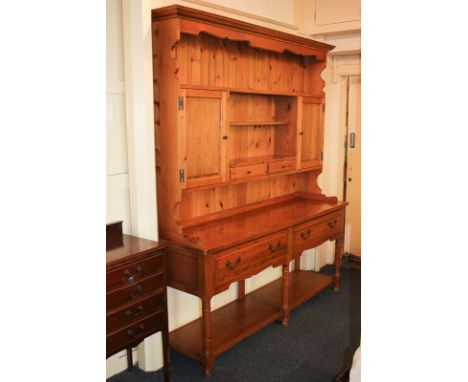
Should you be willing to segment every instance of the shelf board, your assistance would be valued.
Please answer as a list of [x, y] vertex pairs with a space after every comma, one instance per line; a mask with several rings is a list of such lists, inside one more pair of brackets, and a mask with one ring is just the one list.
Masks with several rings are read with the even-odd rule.
[[264, 95], [283, 96], [294, 97], [301, 96], [315, 98], [318, 100], [324, 99], [324, 93], [322, 92], [315, 93], [293, 92], [286, 92], [265, 90], [253, 89], [246, 89], [227, 87], [221, 87], [209, 86], [186, 84], [181, 84], [180, 87], [182, 89], [195, 89], [212, 90], [225, 91], [233, 93], [242, 94], [255, 94]]
[[[228, 349], [265, 326], [281, 317], [281, 300], [282, 280], [281, 278], [246, 295], [243, 300], [236, 300], [212, 312], [211, 317], [212, 328], [211, 341], [213, 354], [216, 356]], [[289, 273], [289, 296], [291, 309], [296, 307], [332, 284], [332, 277], [313, 272], [299, 270]], [[170, 345], [173, 349], [190, 357], [201, 360], [203, 354], [202, 341], [202, 317], [170, 333]]]
[[273, 155], [270, 155], [266, 156], [259, 156], [255, 157], [243, 158], [233, 159], [229, 161], [229, 166], [231, 167], [235, 167], [254, 164], [269, 162], [273, 162], [273, 161], [290, 159], [295, 160], [296, 156], [287, 156]]
[[242, 121], [230, 122], [229, 125], [232, 126], [260, 126], [279, 125], [288, 125], [289, 123], [288, 121], [284, 120], [280, 121]]

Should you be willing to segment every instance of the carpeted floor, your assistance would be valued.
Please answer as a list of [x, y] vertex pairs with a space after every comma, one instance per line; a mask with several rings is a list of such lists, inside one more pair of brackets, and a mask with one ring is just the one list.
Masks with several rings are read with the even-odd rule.
[[[336, 293], [329, 289], [300, 306], [292, 312], [288, 328], [283, 328], [277, 323], [273, 323], [246, 339], [216, 358], [211, 382], [248, 382], [252, 381], [273, 382], [331, 382], [345, 364], [350, 361], [360, 342], [360, 271], [344, 265], [342, 272], [341, 292]], [[202, 376], [201, 368], [198, 362], [172, 350], [171, 355], [172, 382], [192, 382], [201, 381], [206, 382], [210, 380]], [[162, 370], [146, 373], [136, 367], [132, 372], [125, 371], [108, 379], [107, 382], [158, 382], [164, 380]], [[320, 271], [326, 274], [333, 274], [333, 266], [326, 266]]]

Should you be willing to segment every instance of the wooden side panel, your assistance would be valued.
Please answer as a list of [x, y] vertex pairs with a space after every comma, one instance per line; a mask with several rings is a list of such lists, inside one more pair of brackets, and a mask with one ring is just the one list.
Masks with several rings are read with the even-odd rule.
[[167, 263], [168, 285], [170, 286], [194, 295], [198, 295], [199, 287], [199, 272], [198, 265], [199, 263], [197, 255], [181, 249], [173, 247], [166, 248]]
[[[155, 129], [156, 173], [158, 200], [158, 215], [159, 227], [168, 231], [180, 232], [180, 228], [175, 218], [175, 209], [181, 197], [178, 180], [178, 171], [179, 165], [178, 161], [179, 139], [177, 103], [179, 94], [179, 79], [181, 62], [177, 60], [177, 47], [180, 37], [178, 20], [172, 19], [152, 23], [153, 66]], [[181, 65], [186, 65], [184, 60]]]

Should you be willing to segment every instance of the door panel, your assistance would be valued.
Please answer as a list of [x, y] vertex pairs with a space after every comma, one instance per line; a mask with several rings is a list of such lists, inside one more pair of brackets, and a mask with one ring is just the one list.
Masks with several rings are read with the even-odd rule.
[[306, 168], [321, 165], [322, 131], [322, 104], [318, 103], [303, 102], [302, 109], [302, 130], [300, 134], [301, 144], [301, 168]]
[[[346, 240], [347, 247], [345, 251], [360, 257], [361, 251], [361, 200], [360, 196], [361, 192], [361, 152], [360, 99], [360, 86], [361, 81], [360, 76], [349, 76], [348, 117], [348, 149], [346, 189], [346, 199], [349, 204], [346, 210], [346, 232], [347, 236]], [[354, 148], [352, 144], [351, 134], [354, 134]]]
[[186, 91], [185, 134], [185, 166], [186, 186], [187, 188], [212, 184], [219, 183], [225, 180], [226, 172], [226, 153], [225, 126], [223, 115], [226, 111], [224, 109], [226, 94], [218, 91], [194, 90]]

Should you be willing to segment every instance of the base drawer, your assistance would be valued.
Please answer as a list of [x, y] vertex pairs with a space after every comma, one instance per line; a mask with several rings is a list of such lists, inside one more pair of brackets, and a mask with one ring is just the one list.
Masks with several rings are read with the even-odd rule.
[[106, 283], [107, 291], [120, 287], [125, 286], [133, 285], [142, 279], [152, 274], [161, 272], [163, 267], [163, 253], [159, 253], [144, 260], [142, 260], [114, 270], [107, 273], [106, 278]]
[[160, 311], [135, 323], [111, 334], [106, 337], [106, 354], [108, 356], [118, 351], [130, 346], [134, 346], [140, 342], [146, 337], [157, 331], [161, 330], [164, 322], [163, 318], [164, 316], [164, 311]]
[[303, 224], [294, 228], [293, 233], [293, 248], [294, 256], [306, 249], [312, 248], [333, 237], [342, 230], [343, 218], [342, 213], [336, 213], [331, 215], [319, 218], [319, 219], [309, 222]]
[[149, 296], [125, 307], [106, 316], [106, 333], [111, 333], [122, 327], [128, 326], [134, 322], [163, 308], [163, 291], [162, 288], [159, 292]]
[[145, 298], [155, 291], [163, 287], [163, 274], [159, 273], [132, 285], [117, 289], [106, 294], [106, 311], [111, 311], [116, 309], [123, 305], [125, 305], [141, 298]]
[[232, 282], [247, 278], [272, 265], [278, 265], [285, 261], [288, 250], [288, 235], [286, 231], [281, 233], [272, 235], [236, 249], [222, 252], [216, 255], [215, 266], [215, 279], [216, 291], [222, 290]]

